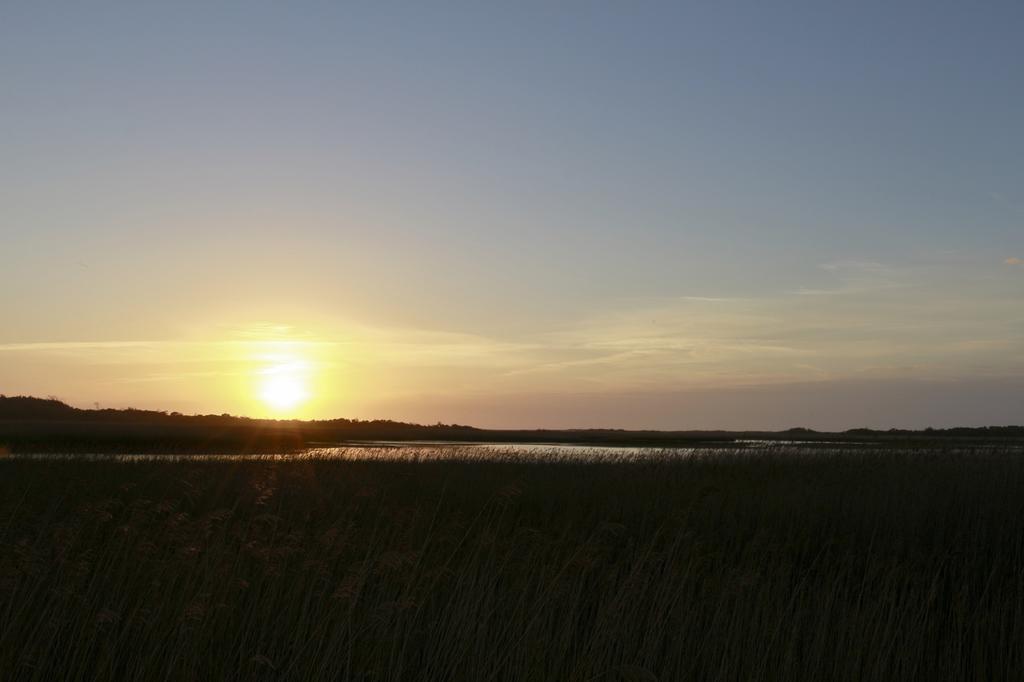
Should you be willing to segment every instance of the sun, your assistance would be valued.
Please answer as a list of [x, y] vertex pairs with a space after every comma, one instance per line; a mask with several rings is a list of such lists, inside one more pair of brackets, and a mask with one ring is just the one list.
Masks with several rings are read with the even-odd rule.
[[320, 361], [310, 356], [310, 350], [300, 343], [281, 341], [261, 342], [251, 356], [253, 364], [249, 392], [252, 400], [263, 406], [257, 411], [268, 417], [293, 418], [303, 415], [320, 392], [321, 383], [318, 379], [318, 372], [322, 365]]
[[294, 409], [308, 399], [309, 394], [304, 382], [299, 377], [283, 375], [270, 375], [263, 381], [260, 392], [261, 399], [269, 406], [278, 410], [287, 410]]

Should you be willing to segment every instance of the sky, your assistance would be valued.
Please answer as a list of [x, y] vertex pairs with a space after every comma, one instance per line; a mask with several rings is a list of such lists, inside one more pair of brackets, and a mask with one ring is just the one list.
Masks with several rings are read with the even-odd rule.
[[1018, 2], [692, 3], [523, 2], [508, 3], [5, 3], [0, 14], [0, 394], [53, 395], [73, 404], [278, 417], [359, 417], [511, 427], [721, 428], [881, 428], [1024, 423], [1024, 5]]

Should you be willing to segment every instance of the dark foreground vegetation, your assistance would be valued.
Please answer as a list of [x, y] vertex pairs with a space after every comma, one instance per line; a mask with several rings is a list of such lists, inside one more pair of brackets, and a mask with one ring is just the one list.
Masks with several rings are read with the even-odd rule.
[[1024, 440], [1024, 426], [911, 430], [892, 429], [884, 431], [860, 428], [837, 433], [821, 432], [798, 427], [776, 432], [680, 431], [645, 431], [616, 429], [518, 430], [483, 429], [457, 424], [422, 425], [378, 419], [278, 420], [245, 418], [229, 415], [187, 415], [150, 410], [126, 409], [79, 409], [55, 399], [0, 395], [0, 447], [18, 453], [269, 453], [296, 452], [323, 445], [373, 441], [429, 441], [519, 443], [557, 443], [620, 446], [672, 447], [715, 447], [750, 440], [786, 441], [796, 439], [806, 443], [864, 443], [913, 448], [934, 443], [993, 444]]
[[399, 459], [256, 461], [0, 461], [0, 680], [537, 680], [1024, 680], [1024, 460], [1019, 451], [800, 451], [776, 448], [759, 452], [591, 461], [528, 459], [513, 455], [483, 460], [457, 452], [427, 459], [408, 451]]

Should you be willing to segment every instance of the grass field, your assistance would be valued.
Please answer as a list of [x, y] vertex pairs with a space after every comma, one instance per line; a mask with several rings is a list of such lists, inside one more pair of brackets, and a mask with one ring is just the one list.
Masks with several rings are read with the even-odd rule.
[[480, 459], [456, 450], [437, 456], [368, 457], [350, 460], [130, 462], [0, 460], [0, 680], [207, 680], [234, 679], [341, 680], [1024, 680], [1024, 455], [1007, 450], [813, 451], [777, 448], [756, 451], [606, 460], [503, 456]]

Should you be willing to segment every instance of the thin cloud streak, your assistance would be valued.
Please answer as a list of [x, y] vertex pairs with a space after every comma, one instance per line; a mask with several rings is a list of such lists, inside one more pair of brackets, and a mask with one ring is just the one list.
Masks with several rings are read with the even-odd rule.
[[0, 379], [8, 386], [31, 385], [34, 376], [28, 362], [58, 364], [65, 376], [78, 373], [85, 391], [98, 380], [126, 386], [160, 382], [184, 393], [202, 383], [204, 391], [218, 391], [218, 383], [238, 383], [270, 366], [302, 358], [332, 391], [350, 397], [324, 403], [322, 417], [344, 413], [356, 395], [362, 404], [397, 399], [401, 396], [516, 395], [555, 396], [584, 390], [609, 395], [640, 391], [704, 390], [852, 380], [865, 377], [915, 379], [1024, 375], [1024, 324], [1019, 316], [1017, 291], [1006, 282], [927, 264], [903, 267], [871, 263], [836, 262], [817, 269], [841, 286], [829, 295], [809, 296], [791, 291], [752, 296], [692, 296], [611, 298], [601, 312], [566, 321], [559, 328], [487, 335], [455, 330], [376, 326], [349, 321], [322, 321], [319, 328], [269, 322], [220, 329], [220, 339], [47, 341], [0, 344], [0, 353], [27, 360], [0, 365]]

